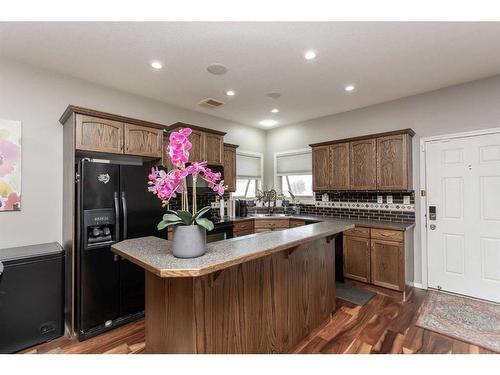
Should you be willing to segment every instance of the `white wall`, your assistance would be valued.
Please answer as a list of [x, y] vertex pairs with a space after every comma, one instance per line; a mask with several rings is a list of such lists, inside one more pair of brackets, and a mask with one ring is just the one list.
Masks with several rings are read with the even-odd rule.
[[[275, 152], [302, 148], [312, 143], [411, 127], [416, 133], [413, 144], [414, 148], [413, 158], [414, 184], [417, 207], [420, 202], [419, 191], [419, 141], [420, 137], [489, 128], [500, 127], [500, 75], [490, 78], [476, 81], [373, 106], [277, 128], [267, 132], [265, 162], [265, 181], [269, 184], [274, 177], [273, 156]], [[421, 262], [419, 212], [417, 208], [417, 225], [415, 236], [415, 268], [416, 282], [421, 282]]]
[[22, 121], [22, 208], [20, 212], [0, 212], [0, 248], [55, 241], [62, 242], [62, 178], [63, 172], [62, 149], [62, 126], [58, 120], [68, 104], [76, 105], [168, 125], [178, 121], [186, 122], [227, 132], [226, 142], [238, 144], [244, 149], [264, 153], [265, 133], [259, 129], [176, 107], [157, 101], [137, 96], [8, 60], [0, 57], [0, 118]]

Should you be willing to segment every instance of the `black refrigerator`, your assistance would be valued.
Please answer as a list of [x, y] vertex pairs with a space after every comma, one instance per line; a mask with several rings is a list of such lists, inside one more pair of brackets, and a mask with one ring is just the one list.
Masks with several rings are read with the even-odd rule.
[[162, 232], [157, 232], [157, 223], [161, 220], [163, 213], [160, 201], [147, 190], [148, 175], [152, 165], [122, 165], [110, 163], [94, 162], [88, 159], [82, 159], [78, 165], [77, 192], [77, 232], [78, 250], [76, 256], [76, 327], [78, 338], [84, 340], [118, 326], [136, 319], [144, 315], [144, 270], [111, 251], [111, 245], [122, 240], [146, 236], [161, 236]]

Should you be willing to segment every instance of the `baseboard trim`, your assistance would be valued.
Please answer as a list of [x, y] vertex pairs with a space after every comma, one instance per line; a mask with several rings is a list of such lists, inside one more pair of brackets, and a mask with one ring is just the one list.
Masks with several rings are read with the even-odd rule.
[[421, 283], [407, 282], [407, 285], [409, 285], [415, 288], [421, 289], [425, 289]]

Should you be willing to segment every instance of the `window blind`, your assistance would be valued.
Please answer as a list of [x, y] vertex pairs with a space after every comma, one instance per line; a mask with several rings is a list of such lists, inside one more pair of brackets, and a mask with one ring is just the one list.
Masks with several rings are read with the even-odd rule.
[[241, 153], [237, 153], [236, 158], [236, 173], [238, 178], [262, 179], [262, 169], [261, 171], [262, 157], [259, 155], [254, 155]]
[[312, 152], [308, 150], [294, 153], [289, 153], [276, 156], [276, 170], [278, 176], [287, 175], [305, 175], [312, 174]]

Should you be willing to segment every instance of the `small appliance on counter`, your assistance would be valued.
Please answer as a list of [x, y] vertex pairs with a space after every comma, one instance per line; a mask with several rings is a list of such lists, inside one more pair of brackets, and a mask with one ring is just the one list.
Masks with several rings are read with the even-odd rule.
[[238, 199], [240, 200], [236, 200], [235, 205], [235, 216], [238, 217], [246, 217], [248, 216], [248, 212], [247, 201], [243, 199]]
[[0, 353], [12, 353], [28, 347], [54, 339], [63, 335], [64, 331], [64, 251], [58, 243], [47, 243], [0, 250]]

